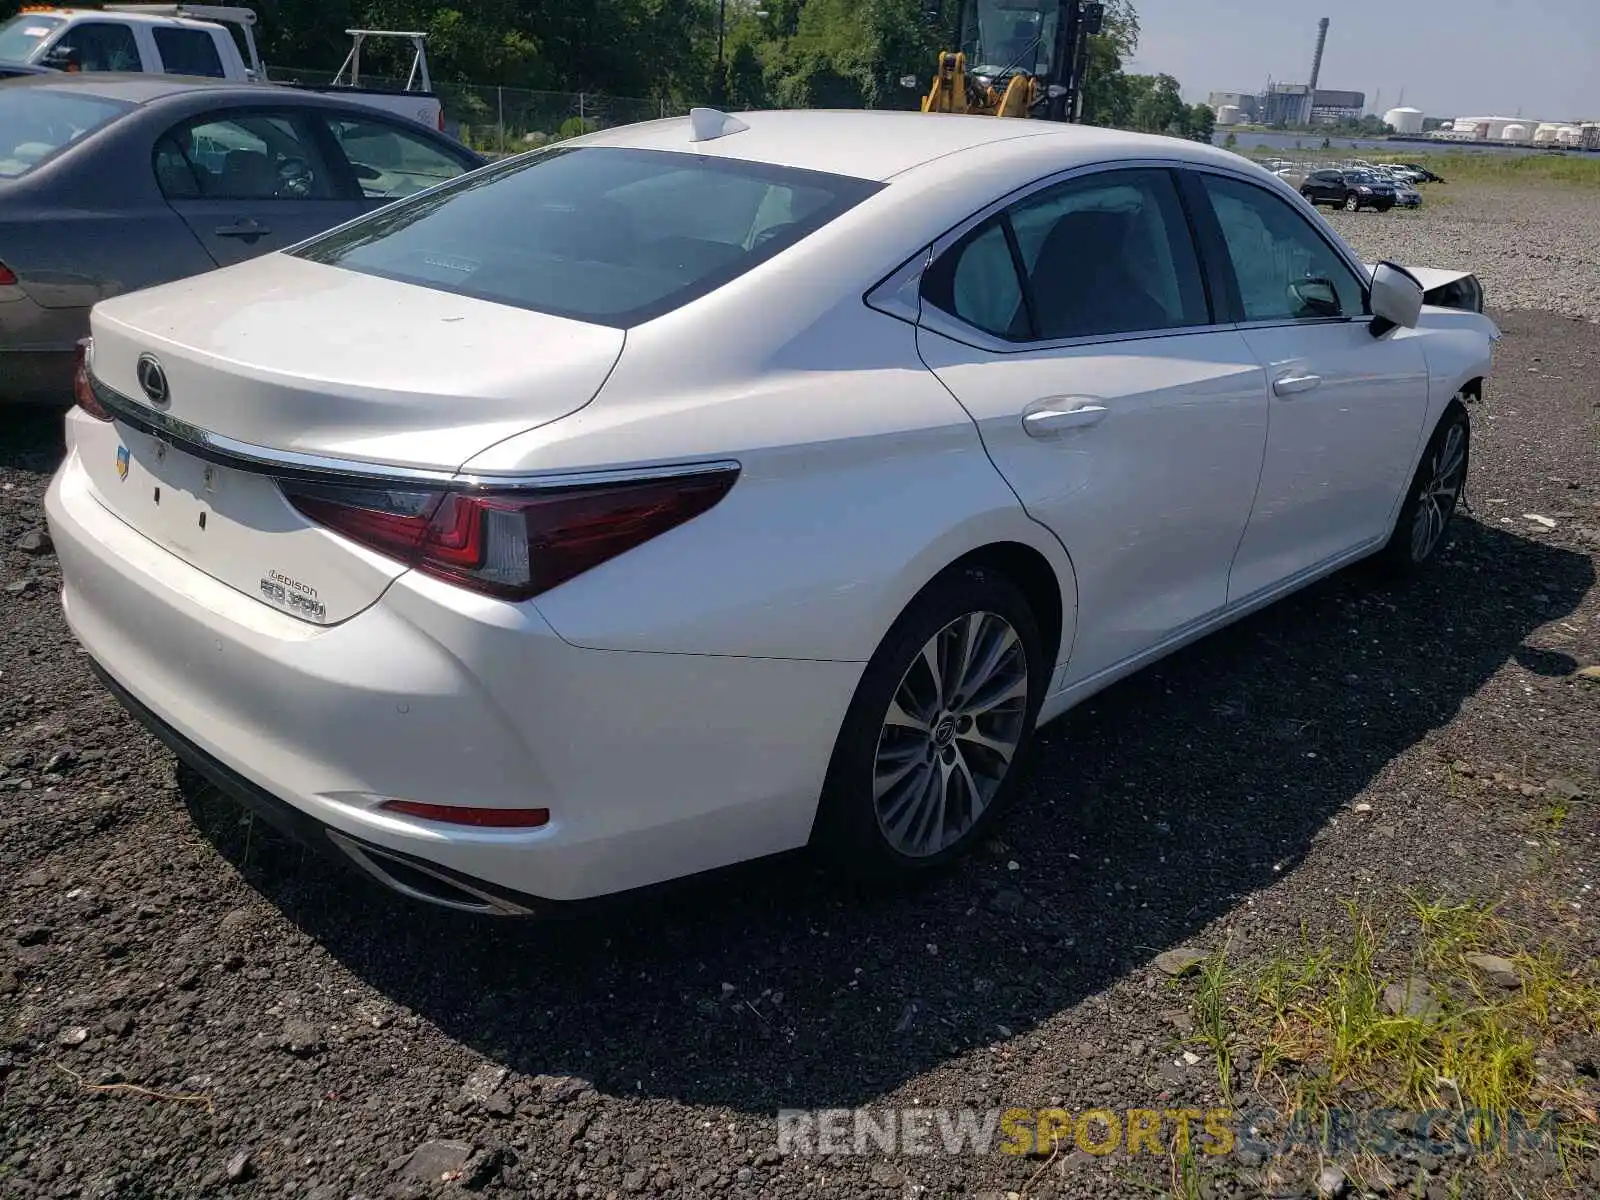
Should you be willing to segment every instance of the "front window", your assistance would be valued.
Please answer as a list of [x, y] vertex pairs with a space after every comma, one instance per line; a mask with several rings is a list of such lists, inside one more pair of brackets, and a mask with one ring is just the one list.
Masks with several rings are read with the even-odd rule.
[[506, 163], [394, 205], [306, 244], [294, 253], [308, 260], [477, 298], [623, 328], [650, 319], [718, 288], [820, 228], [877, 190], [880, 185], [860, 179], [687, 153], [600, 147], [557, 148]]
[[1239, 180], [1207, 173], [1200, 175], [1224, 237], [1238, 286], [1245, 321], [1285, 321], [1359, 317], [1364, 314], [1365, 294], [1361, 281], [1314, 227], [1279, 197]]
[[65, 23], [64, 18], [25, 13], [0, 23], [0, 61], [28, 63], [53, 33]]
[[0, 86], [0, 179], [18, 178], [73, 143], [132, 108], [131, 104], [98, 97], [60, 91], [47, 87]]
[[967, 7], [962, 39], [962, 46], [970, 73], [988, 78], [1001, 77], [1017, 71], [1047, 77], [1053, 52], [1059, 8], [1058, 0], [979, 0]]

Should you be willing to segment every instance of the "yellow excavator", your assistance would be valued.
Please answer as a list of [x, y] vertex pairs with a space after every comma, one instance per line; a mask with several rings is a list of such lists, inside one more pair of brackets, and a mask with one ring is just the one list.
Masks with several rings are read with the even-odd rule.
[[961, 32], [960, 50], [941, 52], [930, 90], [922, 100], [922, 112], [1041, 118], [1060, 121], [1077, 121], [1081, 115], [1081, 85], [1089, 36], [1100, 31], [1105, 16], [1105, 4], [1086, 0], [975, 0], [961, 5], [958, 21]]

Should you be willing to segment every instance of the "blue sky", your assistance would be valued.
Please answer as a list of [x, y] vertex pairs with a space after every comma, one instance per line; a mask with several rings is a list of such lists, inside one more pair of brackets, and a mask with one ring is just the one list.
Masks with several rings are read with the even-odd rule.
[[1175, 75], [1189, 100], [1203, 100], [1210, 90], [1258, 91], [1267, 79], [1304, 83], [1308, 78], [1319, 16], [1331, 18], [1320, 87], [1364, 91], [1370, 108], [1376, 91], [1383, 110], [1403, 101], [1431, 116], [1516, 115], [1549, 120], [1600, 119], [1600, 0], [1341, 0], [1251, 0], [1133, 0], [1143, 31], [1132, 71]]

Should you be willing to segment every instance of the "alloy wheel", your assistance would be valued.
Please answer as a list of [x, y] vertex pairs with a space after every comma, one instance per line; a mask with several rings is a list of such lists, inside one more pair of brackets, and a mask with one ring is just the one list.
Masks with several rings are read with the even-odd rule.
[[1449, 426], [1445, 436], [1430, 457], [1424, 480], [1418, 491], [1411, 540], [1412, 561], [1421, 563], [1433, 552], [1442, 537], [1444, 530], [1458, 503], [1464, 482], [1466, 455], [1466, 429], [1458, 420]]
[[873, 797], [879, 828], [892, 848], [909, 857], [929, 857], [949, 848], [973, 827], [993, 800], [1010, 767], [1025, 730], [1029, 701], [1029, 660], [1021, 638], [1009, 622], [993, 612], [971, 612], [949, 623], [929, 640], [907, 668], [891, 700], [881, 728], [874, 764]]

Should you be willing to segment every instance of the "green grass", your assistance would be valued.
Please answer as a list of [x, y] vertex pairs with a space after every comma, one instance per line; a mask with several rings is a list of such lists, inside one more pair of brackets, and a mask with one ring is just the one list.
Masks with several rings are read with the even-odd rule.
[[[1320, 1118], [1335, 1107], [1484, 1110], [1500, 1118], [1552, 1107], [1562, 1114], [1561, 1138], [1570, 1147], [1592, 1142], [1599, 1117], [1582, 1084], [1541, 1078], [1534, 1059], [1556, 1056], [1554, 1048], [1568, 1033], [1600, 1031], [1600, 965], [1591, 959], [1573, 964], [1558, 946], [1539, 944], [1488, 904], [1437, 901], [1409, 895], [1379, 918], [1371, 908], [1347, 904], [1345, 927], [1336, 939], [1313, 939], [1305, 929], [1295, 950], [1246, 966], [1227, 966], [1219, 954], [1202, 971], [1192, 999], [1197, 1037], [1216, 1053], [1224, 1080], [1230, 1054], [1247, 1045], [1257, 1051], [1255, 1090], [1294, 1111]], [[1432, 1016], [1391, 1015], [1383, 1005], [1383, 989], [1415, 975], [1428, 980], [1442, 1011]], [[1464, 958], [1474, 952], [1496, 953], [1515, 963], [1522, 984], [1504, 990], [1484, 979]], [[1403, 918], [1412, 934], [1401, 939], [1387, 921]]]
[[1429, 153], [1413, 157], [1402, 151], [1373, 157], [1370, 161], [1415, 162], [1442, 176], [1449, 182], [1473, 182], [1514, 184], [1533, 183], [1559, 183], [1600, 188], [1600, 155], [1513, 154], [1498, 152], [1468, 153]]

